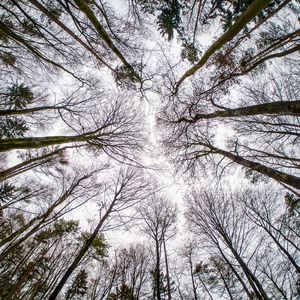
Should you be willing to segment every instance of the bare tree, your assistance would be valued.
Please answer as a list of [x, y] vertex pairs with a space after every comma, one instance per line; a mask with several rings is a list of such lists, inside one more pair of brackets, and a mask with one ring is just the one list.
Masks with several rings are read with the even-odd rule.
[[[207, 245], [212, 245], [220, 253], [222, 257], [229, 265], [242, 286], [249, 299], [253, 298], [252, 292], [259, 299], [269, 299], [262, 282], [249, 265], [249, 261], [245, 260], [246, 254], [250, 250], [249, 257], [254, 257], [257, 249], [256, 245], [253, 250], [248, 249], [254, 240], [254, 229], [253, 225], [246, 221], [245, 215], [238, 208], [238, 204], [225, 195], [206, 192], [201, 193], [193, 192], [189, 198], [189, 208], [186, 216], [196, 234], [198, 234], [200, 239], [204, 239]], [[249, 285], [249, 288], [245, 283], [240, 272], [231, 260], [227, 250], [231, 254], [241, 270]]]
[[49, 297], [49, 299], [56, 299], [60, 291], [61, 291], [68, 279], [77, 267], [84, 256], [92, 244], [96, 236], [109, 220], [120, 215], [125, 210], [140, 202], [147, 192], [148, 184], [144, 182], [140, 172], [135, 171], [129, 167], [127, 170], [121, 170], [114, 183], [114, 187], [107, 188], [107, 198], [101, 203], [100, 199], [100, 218], [98, 223], [89, 237], [81, 247], [75, 256], [73, 261], [64, 274]]
[[177, 210], [176, 206], [169, 201], [163, 198], [154, 195], [146, 202], [139, 208], [139, 212], [143, 220], [142, 231], [147, 235], [154, 241], [155, 245], [155, 266], [153, 274], [154, 278], [154, 286], [153, 291], [154, 297], [158, 300], [162, 299], [162, 294], [163, 292], [161, 272], [162, 272], [161, 264], [161, 260], [162, 250], [164, 251], [164, 257], [167, 275], [167, 288], [168, 298], [171, 299], [171, 286], [170, 281], [169, 268], [167, 259], [167, 255], [166, 242], [170, 237], [174, 236], [175, 225], [177, 216]]

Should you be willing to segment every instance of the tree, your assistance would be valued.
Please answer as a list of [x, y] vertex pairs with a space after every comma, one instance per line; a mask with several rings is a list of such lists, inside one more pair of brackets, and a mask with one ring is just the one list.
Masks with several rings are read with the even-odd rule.
[[[298, 157], [297, 149], [298, 134], [298, 106], [297, 93], [298, 71], [291, 66], [290, 71], [279, 69], [276, 79], [272, 74], [259, 83], [254, 80], [252, 84], [248, 84], [243, 87], [243, 98], [237, 101], [240, 105], [233, 109], [222, 94], [207, 96], [207, 100], [201, 98], [201, 86], [192, 100], [183, 101], [180, 105], [173, 104], [166, 107], [160, 118], [161, 124], [168, 126], [169, 131], [163, 138], [167, 150], [177, 149], [173, 158], [188, 169], [206, 168], [208, 164], [221, 170], [220, 175], [226, 166], [231, 164], [243, 166], [249, 174], [256, 174], [260, 173], [292, 188], [299, 189], [299, 180], [297, 171]], [[228, 130], [228, 135], [223, 140], [222, 147], [217, 145], [216, 137], [223, 129]], [[202, 100], [208, 101], [202, 104]]]
[[[189, 198], [189, 208], [187, 212], [187, 219], [194, 228], [195, 233], [205, 240], [206, 245], [211, 245], [220, 253], [222, 257], [230, 267], [239, 281], [249, 299], [253, 299], [252, 292], [259, 299], [270, 299], [263, 285], [263, 283], [250, 267], [248, 262], [244, 258], [249, 250], [249, 257], [253, 257], [257, 250], [257, 246], [251, 251], [248, 246], [252, 244], [254, 238], [253, 231], [254, 229], [252, 224], [246, 221], [245, 217], [238, 208], [236, 203], [224, 195], [208, 193], [209, 192], [198, 193], [194, 191]], [[232, 257], [238, 265], [240, 270], [237, 269], [227, 252], [231, 253]], [[240, 272], [241, 270], [251, 288], [251, 290], [245, 283]]]
[[[87, 300], [116, 299], [251, 299], [294, 299], [300, 296], [299, 219], [300, 188], [299, 157], [299, 21], [299, 0], [129, 0], [124, 2], [95, 0], [2, 0], [0, 7], [0, 298], [25, 300], [66, 298]], [[162, 188], [161, 181], [155, 186], [151, 184], [165, 166], [156, 165], [169, 157], [174, 164], [168, 164], [167, 176], [174, 177], [170, 169], [184, 170], [185, 176], [177, 177], [187, 191], [185, 210], [188, 229], [184, 229], [179, 237], [183, 248], [180, 255], [172, 250], [171, 238], [175, 236], [177, 218], [176, 197], [171, 202], [156, 192]], [[150, 244], [123, 244], [115, 238], [114, 230], [130, 231], [136, 225]], [[227, 175], [234, 171], [243, 180], [241, 186], [228, 180]], [[186, 231], [192, 232], [193, 243], [185, 242]], [[203, 187], [212, 178], [213, 186]]]
[[149, 294], [148, 288], [149, 280], [149, 266], [150, 260], [149, 256], [150, 254], [148, 249], [142, 244], [130, 244], [128, 248], [121, 249], [115, 254], [114, 269], [116, 269], [118, 278], [113, 288], [113, 292], [107, 297], [110, 299], [132, 299], [130, 300], [139, 299], [145, 297]]
[[153, 291], [154, 297], [158, 300], [162, 299], [162, 294], [164, 291], [161, 264], [161, 252], [163, 248], [166, 269], [167, 275], [167, 288], [168, 298], [171, 299], [171, 286], [169, 272], [168, 267], [166, 244], [166, 240], [174, 235], [174, 228], [176, 220], [177, 214], [177, 208], [171, 202], [160, 197], [152, 196], [154, 197], [150, 198], [148, 204], [147, 202], [139, 208], [139, 213], [144, 221], [144, 225], [142, 225], [142, 231], [150, 237], [154, 241], [155, 245], [155, 267], [153, 271], [153, 286], [154, 284]]
[[76, 299], [82, 299], [82, 297], [86, 294], [87, 286], [87, 272], [83, 269], [81, 270], [80, 270], [74, 279], [72, 284], [70, 288], [67, 290], [66, 294], [66, 298], [67, 300]]
[[135, 204], [141, 201], [141, 200], [145, 195], [147, 184], [143, 182], [143, 178], [140, 178], [141, 174], [129, 168], [129, 169], [120, 171], [116, 180], [112, 195], [108, 194], [107, 196], [110, 201], [104, 200], [100, 205], [100, 220], [89, 237], [83, 244], [77, 253], [73, 261], [64, 274], [51, 294], [48, 300], [56, 299], [59, 293], [71, 275], [78, 266], [80, 262], [93, 243], [97, 235], [105, 224], [111, 218], [114, 213], [117, 214], [131, 207]]
[[206, 50], [199, 62], [183, 74], [176, 84], [174, 93], [177, 93], [179, 87], [185, 79], [191, 76], [201, 68], [202, 68], [212, 55], [228, 42], [236, 36], [247, 24], [250, 21], [260, 13], [271, 1], [253, 1], [245, 11], [239, 17], [234, 24], [230, 26], [226, 32]]

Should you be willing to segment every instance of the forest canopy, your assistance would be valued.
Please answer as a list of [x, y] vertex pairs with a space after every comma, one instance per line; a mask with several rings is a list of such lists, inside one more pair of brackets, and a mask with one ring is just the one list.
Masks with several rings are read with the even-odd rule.
[[122, 300], [207, 300], [255, 300], [300, 299], [300, 16], [300, 0], [63, 0], [1, 0], [0, 8], [0, 299], [13, 300]]

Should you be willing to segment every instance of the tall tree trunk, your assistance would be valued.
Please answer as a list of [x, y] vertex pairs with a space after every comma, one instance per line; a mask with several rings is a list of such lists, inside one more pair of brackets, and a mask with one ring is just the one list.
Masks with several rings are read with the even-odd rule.
[[161, 300], [161, 295], [160, 286], [161, 288], [160, 281], [160, 248], [159, 241], [157, 240], [155, 241], [156, 247], [156, 260], [155, 273], [156, 291], [156, 296], [157, 300]]
[[236, 163], [251, 169], [254, 171], [258, 172], [271, 178], [275, 180], [286, 184], [297, 189], [300, 189], [300, 178], [283, 172], [278, 170], [273, 169], [256, 162], [251, 161], [240, 156], [234, 154], [225, 150], [220, 149], [213, 146], [209, 144], [203, 143], [198, 143], [201, 145], [208, 148], [213, 152], [211, 153], [219, 154], [231, 160]]
[[10, 39], [23, 46], [37, 58], [57, 68], [61, 69], [72, 76], [78, 80], [82, 82], [82, 79], [78, 77], [70, 71], [68, 70], [58, 63], [50, 59], [40, 52], [39, 51], [36, 47], [32, 45], [27, 41], [15, 32], [10, 29], [12, 28], [8, 28], [5, 23], [3, 23], [0, 19], [0, 30], [4, 32]]
[[25, 172], [36, 167], [46, 163], [50, 161], [57, 155], [61, 154], [65, 148], [61, 148], [49, 153], [33, 158], [23, 162], [3, 171], [0, 171], [0, 182], [1, 182], [8, 179]]
[[6, 257], [11, 251], [26, 240], [32, 235], [38, 231], [40, 227], [50, 215], [54, 210], [57, 207], [65, 201], [72, 193], [77, 186], [85, 179], [89, 177], [88, 175], [79, 179], [74, 183], [72, 185], [63, 195], [48, 208], [46, 212], [32, 219], [26, 224], [14, 232], [9, 236], [1, 240], [0, 245], [1, 246], [2, 246], [11, 241], [23, 233], [38, 221], [40, 222], [34, 226], [31, 230], [24, 235], [16, 242], [3, 251], [0, 255], [0, 261]]
[[179, 87], [185, 79], [195, 74], [198, 70], [202, 68], [205, 64], [211, 57], [215, 53], [220, 49], [228, 42], [234, 38], [246, 25], [249, 22], [261, 12], [272, 0], [254, 0], [246, 10], [229, 28], [220, 38], [209, 47], [200, 60], [197, 64], [184, 73], [182, 77], [177, 81], [175, 89], [175, 95], [177, 92]]
[[189, 254], [188, 261], [189, 261], [189, 265], [190, 273], [192, 284], [193, 290], [194, 300], [198, 300], [196, 286], [195, 282], [194, 273], [192, 259], [191, 254]]
[[37, 112], [45, 111], [50, 110], [63, 109], [67, 107], [61, 106], [40, 106], [42, 107], [38, 107], [19, 109], [10, 109], [0, 110], [0, 116], [13, 116], [18, 115], [33, 114]]
[[94, 230], [92, 234], [87, 240], [81, 248], [75, 257], [72, 263], [62, 277], [54, 290], [50, 295], [48, 300], [55, 300], [65, 284], [73, 272], [78, 266], [80, 262], [92, 244], [95, 238], [99, 232], [101, 228], [111, 212], [114, 206], [117, 199], [116, 197], [115, 197], [104, 215], [100, 220], [98, 224]]
[[233, 272], [236, 277], [241, 284], [248, 297], [250, 300], [254, 300], [254, 297], [248, 288], [246, 284], [236, 269], [228, 259], [224, 253], [222, 249], [219, 244], [216, 244], [217, 247], [220, 253], [224, 260]]
[[[279, 241], [267, 227], [263, 225], [257, 225], [263, 228], [271, 238], [279, 249], [283, 252], [283, 253], [288, 259], [294, 267], [295, 268], [297, 273], [300, 274], [300, 267], [292, 256], [285, 247], [283, 247]], [[300, 251], [298, 249], [296, 250]], [[297, 248], [299, 247], [295, 247]]]
[[99, 56], [95, 50], [88, 45], [70, 29], [63, 23], [52, 13], [49, 10], [36, 0], [27, 0], [46, 15], [49, 19], [55, 23], [66, 32], [75, 40], [80, 44], [88, 51], [99, 61], [104, 65], [110, 69], [111, 71], [115, 72], [112, 67], [108, 64]]
[[171, 300], [171, 288], [170, 279], [169, 270], [168, 259], [166, 247], [165, 237], [164, 234], [162, 238], [163, 240], [164, 256], [166, 267], [167, 284], [168, 300]]
[[257, 277], [256, 277], [248, 267], [236, 250], [233, 246], [231, 242], [228, 238], [225, 233], [220, 232], [220, 233], [223, 237], [225, 243], [226, 243], [230, 250], [233, 255], [241, 267], [243, 271], [249, 282], [256, 294], [259, 299], [268, 300], [270, 300]]
[[32, 149], [45, 147], [53, 145], [65, 144], [69, 143], [80, 142], [85, 142], [92, 138], [92, 137], [85, 134], [81, 134], [83, 135], [67, 136], [59, 136], [37, 137], [20, 138], [12, 139], [4, 139], [0, 140], [0, 152], [4, 152], [13, 150], [22, 149]]
[[85, 0], [74, 0], [74, 1], [82, 12], [83, 12], [93, 25], [97, 31], [99, 35], [107, 45], [116, 55], [128, 69], [133, 71], [133, 68], [131, 64], [127, 61], [123, 55], [115, 45], [95, 15]]
[[278, 101], [276, 102], [272, 102], [232, 109], [228, 109], [223, 111], [216, 111], [212, 113], [206, 114], [197, 114], [191, 119], [181, 118], [174, 122], [175, 123], [183, 122], [194, 123], [200, 120], [206, 119], [225, 118], [233, 118], [249, 116], [274, 114], [279, 115], [287, 115], [300, 116], [300, 101]]

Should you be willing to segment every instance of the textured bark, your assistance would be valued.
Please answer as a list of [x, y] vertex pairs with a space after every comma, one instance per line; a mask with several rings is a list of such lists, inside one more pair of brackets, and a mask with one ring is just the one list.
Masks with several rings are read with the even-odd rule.
[[23, 162], [3, 171], [0, 171], [0, 182], [1, 182], [8, 179], [27, 171], [41, 165], [50, 161], [57, 155], [61, 153], [62, 153], [63, 149], [58, 149], [58, 150], [33, 158]]
[[0, 140], [0, 152], [4, 152], [19, 149], [32, 149], [45, 147], [53, 145], [65, 144], [77, 142], [85, 142], [92, 138], [90, 135], [86, 134], [81, 134], [83, 135], [71, 136], [60, 136], [38, 137], [19, 138], [15, 139], [4, 139]]
[[256, 162], [251, 161], [242, 157], [221, 149], [211, 146], [212, 145], [202, 143], [201, 145], [208, 148], [214, 153], [222, 155], [227, 158], [228, 158], [234, 162], [251, 169], [267, 176], [275, 180], [286, 184], [297, 189], [300, 189], [300, 178], [283, 172], [278, 170], [273, 169]]
[[95, 50], [88, 45], [70, 29], [55, 16], [45, 7], [42, 4], [35, 0], [27, 0], [46, 15], [49, 19], [55, 23], [67, 33], [75, 40], [80, 44], [88, 51], [99, 61], [111, 70], [114, 71], [97, 53]]
[[220, 49], [228, 42], [234, 38], [245, 26], [249, 22], [261, 12], [272, 0], [254, 0], [250, 6], [247, 9], [238, 19], [216, 42], [212, 44], [209, 48], [204, 54], [198, 63], [187, 71], [183, 75], [179, 80], [176, 85], [175, 90], [175, 95], [177, 92], [179, 87], [185, 79], [191, 76], [201, 69], [210, 58], [215, 53]]
[[82, 12], [83, 12], [93, 25], [97, 31], [99, 35], [107, 45], [116, 55], [129, 70], [133, 70], [133, 68], [131, 64], [127, 61], [123, 55], [115, 45], [95, 15], [85, 0], [74, 0], [74, 1]]
[[183, 122], [194, 123], [198, 121], [203, 119], [226, 118], [233, 118], [249, 116], [274, 114], [279, 115], [285, 115], [300, 116], [300, 101], [277, 101], [275, 102], [267, 103], [249, 106], [221, 111], [216, 111], [212, 113], [204, 114], [196, 114], [192, 119], [182, 118], [174, 122], [176, 123], [179, 122]]

